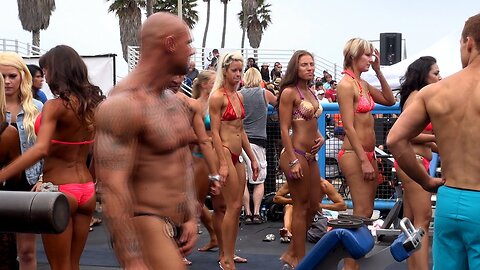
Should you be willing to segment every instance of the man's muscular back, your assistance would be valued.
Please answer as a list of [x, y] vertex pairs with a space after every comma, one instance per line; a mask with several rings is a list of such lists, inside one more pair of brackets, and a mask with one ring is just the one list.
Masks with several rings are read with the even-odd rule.
[[480, 163], [477, 162], [480, 155], [480, 148], [478, 147], [478, 134], [480, 134], [480, 125], [476, 124], [480, 116], [480, 79], [480, 70], [468, 66], [463, 70], [437, 83], [425, 88], [419, 93], [433, 125], [435, 135], [440, 151], [440, 155], [442, 159], [442, 177], [447, 181], [447, 185], [480, 190], [480, 180], [478, 176], [480, 172]]

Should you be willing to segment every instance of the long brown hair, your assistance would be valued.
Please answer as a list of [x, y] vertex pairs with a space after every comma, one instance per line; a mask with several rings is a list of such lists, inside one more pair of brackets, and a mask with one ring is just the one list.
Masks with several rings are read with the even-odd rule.
[[39, 63], [42, 69], [47, 69], [48, 84], [53, 94], [65, 101], [68, 107], [76, 111], [78, 118], [86, 123], [89, 130], [94, 130], [94, 113], [97, 106], [105, 97], [99, 87], [89, 82], [88, 75], [88, 70], [83, 60], [73, 48], [65, 45], [59, 45], [50, 50], [40, 58]]
[[285, 73], [285, 74], [281, 80], [280, 87], [280, 92], [278, 98], [278, 103], [276, 104], [280, 104], [280, 98], [282, 93], [285, 88], [295, 86], [297, 85], [299, 79], [298, 76], [299, 62], [299, 58], [305, 55], [311, 56], [313, 60], [314, 59], [313, 55], [309, 52], [305, 50], [297, 50], [292, 56], [288, 63], [287, 69]]

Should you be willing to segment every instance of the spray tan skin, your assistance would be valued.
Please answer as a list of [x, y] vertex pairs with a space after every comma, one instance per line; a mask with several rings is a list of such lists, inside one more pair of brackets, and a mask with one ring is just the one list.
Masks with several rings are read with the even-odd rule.
[[[297, 65], [298, 69], [291, 72], [297, 72], [297, 78], [296, 85], [282, 90], [279, 107], [281, 139], [285, 150], [280, 156], [280, 168], [286, 175], [289, 188], [293, 201], [292, 240], [289, 245], [287, 250], [281, 255], [281, 260], [292, 267], [296, 267], [305, 255], [305, 240], [307, 229], [315, 213], [318, 208], [318, 204], [321, 198], [321, 192], [319, 188], [321, 179], [318, 164], [315, 160], [309, 161], [303, 156], [294, 152], [294, 148], [310, 153], [314, 156], [324, 142], [324, 139], [318, 130], [317, 119], [313, 118], [308, 120], [292, 121], [292, 112], [299, 106], [302, 101], [298, 92], [302, 92], [305, 100], [310, 102], [316, 111], [320, 105], [308, 88], [308, 81], [313, 80], [315, 67], [313, 59], [309, 54], [304, 54], [299, 56]], [[289, 134], [289, 127], [293, 131], [291, 137]], [[289, 69], [293, 60], [293, 58], [289, 64]], [[293, 166], [289, 165], [296, 161]]]
[[[480, 105], [478, 101], [480, 97], [480, 60], [478, 46], [472, 37], [468, 36], [460, 41], [461, 62], [464, 69], [434, 84], [428, 85], [418, 92], [407, 108], [403, 112], [390, 131], [387, 140], [388, 146], [402, 170], [403, 174], [419, 184], [425, 191], [436, 192], [441, 185], [457, 188], [480, 191], [480, 183], [479, 179], [480, 165], [478, 158], [480, 151], [478, 147], [478, 135], [480, 131], [480, 127], [477, 123], [480, 116]], [[438, 149], [442, 162], [442, 179], [431, 177], [418, 162], [415, 156], [417, 146], [411, 141], [418, 136], [429, 122], [433, 124]], [[436, 200], [442, 200], [439, 196]], [[430, 211], [430, 199], [428, 205]]]
[[[431, 202], [431, 193], [425, 190], [405, 173], [402, 169], [397, 166], [396, 171], [397, 176], [401, 180], [404, 191], [403, 196], [403, 208], [404, 216], [409, 218], [412, 222], [415, 228], [422, 228], [428, 233], [432, 215]], [[410, 141], [416, 154], [428, 160], [432, 160], [432, 148], [436, 150], [435, 135], [430, 131], [424, 131]], [[429, 269], [429, 263], [430, 237], [422, 237], [421, 248], [411, 255], [407, 260], [407, 265], [409, 270], [425, 270]], [[442, 79], [439, 74], [439, 69], [437, 64], [432, 64], [425, 80], [427, 84], [435, 83]], [[420, 92], [417, 90], [411, 92], [404, 105], [405, 110], [415, 98], [415, 96]], [[418, 159], [418, 163], [422, 164], [422, 160]]]
[[[383, 75], [380, 69], [380, 54], [378, 50], [371, 48], [369, 52], [364, 52], [352, 60], [352, 65], [345, 68], [353, 73], [356, 81], [347, 75], [339, 82], [337, 90], [337, 95], [342, 119], [346, 135], [342, 147], [346, 152], [339, 160], [339, 164], [349, 187], [354, 207], [353, 214], [358, 216], [371, 217], [373, 210], [374, 199], [378, 183], [378, 169], [376, 160], [369, 161], [365, 153], [374, 151], [375, 145], [374, 119], [371, 113], [355, 113], [360, 98], [359, 89], [357, 82], [362, 86], [364, 96], [368, 97], [369, 92], [374, 102], [382, 105], [391, 106], [395, 104], [395, 100], [391, 89]], [[380, 82], [382, 90], [377, 89], [369, 84], [360, 77], [362, 72], [368, 71], [371, 65]], [[345, 258], [344, 270], [358, 269], [358, 266], [353, 259]]]
[[245, 187], [245, 168], [243, 163], [239, 162], [233, 164], [230, 153], [226, 146], [235, 154], [240, 154], [243, 148], [252, 162], [251, 166], [254, 173], [254, 180], [258, 175], [258, 166], [251, 148], [246, 134], [243, 128], [243, 120], [239, 118], [232, 121], [221, 121], [221, 117], [228, 106], [228, 100], [225, 94], [229, 96], [230, 101], [237, 115], [240, 115], [241, 109], [242, 95], [236, 93], [242, 74], [243, 65], [241, 61], [234, 61], [228, 66], [223, 68], [223, 74], [217, 74], [217, 76], [225, 76], [223, 88], [211, 93], [209, 101], [209, 107], [211, 122], [211, 129], [214, 147], [218, 157], [220, 166], [219, 171], [220, 175], [228, 175], [224, 186], [221, 193], [225, 203], [226, 209], [221, 226], [220, 231], [216, 230], [222, 235], [216, 235], [220, 243], [220, 263], [224, 270], [235, 270], [234, 253], [236, 239], [238, 231], [238, 225], [242, 201], [243, 192]]
[[[173, 76], [186, 73], [190, 56], [194, 53], [188, 28], [178, 17], [165, 13], [156, 13], [146, 20], [141, 31], [142, 42], [140, 59], [136, 68], [114, 89], [112, 94], [100, 107], [96, 115], [97, 129], [95, 151], [95, 165], [99, 179], [103, 183], [105, 204], [104, 209], [116, 254], [122, 267], [128, 269], [187, 269], [181, 258], [190, 252], [195, 244], [197, 236], [195, 208], [195, 194], [192, 181], [193, 177], [191, 154], [188, 146], [195, 138], [191, 125], [188, 109], [180, 99], [166, 89]], [[171, 223], [181, 227], [181, 232], [176, 241], [172, 238]]]

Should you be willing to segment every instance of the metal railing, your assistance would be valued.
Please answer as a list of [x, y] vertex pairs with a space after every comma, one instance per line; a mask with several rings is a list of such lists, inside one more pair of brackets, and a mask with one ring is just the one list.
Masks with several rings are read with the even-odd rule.
[[21, 42], [17, 40], [7, 39], [0, 39], [0, 51], [9, 51], [17, 53], [22, 56], [33, 56], [40, 55], [46, 53], [46, 50], [44, 50], [36, 46], [29, 43], [27, 43]]
[[[393, 170], [393, 159], [391, 155], [379, 149], [381, 144], [385, 145], [386, 135], [388, 133], [389, 127], [385, 127], [382, 122], [382, 132], [377, 132], [376, 145], [375, 149], [377, 161], [379, 166], [379, 177], [381, 176], [383, 181], [377, 189], [374, 204], [374, 209], [381, 210], [391, 209], [397, 200], [394, 189], [391, 187], [390, 182], [394, 180], [395, 176]], [[320, 173], [323, 178], [329, 179], [339, 192], [344, 198], [349, 208], [353, 207], [348, 186], [338, 165], [338, 159], [336, 159], [335, 166], [338, 166], [339, 173], [336, 177], [332, 177], [326, 174], [330, 166], [331, 168], [331, 160], [327, 165], [326, 147], [327, 143], [325, 143], [320, 150], [318, 154], [318, 164], [320, 169]], [[324, 138], [333, 137], [332, 130], [335, 125], [328, 125], [326, 116], [329, 115], [333, 116], [340, 113], [338, 103], [325, 103], [327, 104], [322, 104], [323, 110], [322, 116], [318, 118], [318, 128]], [[398, 103], [390, 107], [377, 104], [375, 106], [371, 113], [373, 114], [390, 115], [398, 115], [400, 112], [399, 103]], [[341, 147], [337, 146], [335, 150], [339, 151]], [[380, 164], [385, 163], [385, 167]]]
[[[269, 63], [271, 71], [275, 62], [279, 62], [282, 66], [282, 71], [285, 73], [288, 62], [295, 50], [266, 49], [236, 48], [232, 48], [228, 49], [219, 49], [220, 53], [234, 51], [241, 51], [244, 57], [245, 61], [251, 57], [255, 59], [259, 67], [264, 63]], [[315, 64], [315, 77], [323, 77], [323, 70], [327, 70], [333, 77], [336, 80], [341, 77], [341, 73], [340, 68], [337, 64], [319, 56], [313, 52]], [[195, 53], [192, 57], [192, 59], [195, 63], [198, 70], [203, 70], [207, 68], [212, 56], [211, 53], [212, 49], [208, 48], [196, 48]], [[128, 65], [129, 73], [136, 65], [139, 58], [139, 46], [128, 46]]]

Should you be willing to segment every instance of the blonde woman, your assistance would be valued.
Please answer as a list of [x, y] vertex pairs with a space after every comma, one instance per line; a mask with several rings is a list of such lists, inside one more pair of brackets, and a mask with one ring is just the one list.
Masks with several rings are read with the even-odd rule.
[[[6, 115], [5, 92], [3, 76], [0, 76], [0, 168], [5, 166], [18, 156], [20, 153], [20, 145], [17, 130], [6, 122]], [[0, 264], [2, 269], [17, 269], [17, 255], [15, 235], [14, 233], [0, 233]], [[19, 181], [20, 176], [18, 175], [13, 179], [9, 179], [10, 181], [5, 185], [0, 185], [0, 190], [11, 190], [11, 186], [17, 181]]]
[[[347, 42], [343, 51], [344, 57], [344, 76], [337, 86], [337, 96], [343, 125], [346, 135], [341, 149], [338, 155], [339, 164], [349, 187], [353, 202], [353, 214], [359, 216], [370, 218], [373, 212], [374, 200], [378, 183], [379, 175], [374, 149], [376, 140], [374, 128], [374, 119], [371, 111], [376, 103], [391, 107], [396, 103], [391, 89], [380, 70], [380, 55], [370, 42], [355, 37]], [[362, 73], [368, 71], [371, 65], [381, 84], [381, 90], [370, 85], [360, 77]], [[344, 269], [357, 269], [358, 267], [352, 259], [346, 259]]]
[[250, 166], [250, 161], [248, 157], [242, 155], [245, 161], [247, 173], [247, 179], [253, 186], [253, 216], [250, 206], [250, 193], [246, 184], [243, 199], [243, 204], [245, 208], [245, 224], [259, 224], [263, 222], [260, 212], [260, 208], [264, 193], [264, 184], [267, 173], [266, 151], [267, 139], [266, 127], [267, 123], [267, 112], [268, 104], [276, 106], [276, 97], [270, 92], [261, 87], [262, 79], [261, 73], [255, 68], [248, 68], [243, 77], [244, 85], [240, 92], [242, 94], [246, 113], [244, 121], [244, 128], [256, 160], [259, 165], [259, 174], [258, 178], [254, 180]]
[[[59, 234], [43, 234], [42, 239], [47, 257], [52, 270], [71, 270], [79, 269], [79, 261], [88, 236], [90, 222], [95, 206], [95, 190], [92, 176], [87, 167], [86, 160], [92, 144], [95, 129], [94, 114], [96, 106], [104, 99], [100, 89], [89, 82], [87, 68], [82, 59], [74, 49], [63, 44], [50, 50], [40, 58], [40, 65], [45, 72], [47, 82], [56, 98], [47, 101], [41, 114], [37, 116], [34, 125], [27, 125], [25, 116], [23, 125], [25, 130], [37, 133], [38, 137], [34, 145], [0, 172], [0, 181], [7, 179], [34, 164], [39, 160], [45, 158], [45, 165], [43, 169], [43, 181], [56, 186], [60, 192], [64, 193], [69, 202], [71, 215], [69, 223], [65, 231]], [[18, 75], [18, 69], [7, 69], [0, 55], [0, 65], [2, 74], [12, 77], [12, 82]], [[31, 77], [25, 91], [31, 97]], [[39, 182], [35, 186], [36, 191], [40, 191], [42, 186], [48, 183]], [[9, 84], [6, 80], [7, 90]]]
[[[218, 241], [214, 226], [212, 219], [212, 215], [204, 204], [204, 203], [209, 191], [209, 186], [208, 167], [203, 155], [200, 151], [199, 147], [194, 147], [192, 152], [194, 157], [194, 164], [195, 186], [197, 193], [197, 197], [198, 203], [201, 208], [200, 218], [210, 236], [210, 241], [206, 244], [198, 249], [198, 251], [209, 251], [218, 247]], [[199, 73], [193, 82], [192, 89], [192, 98], [196, 99], [203, 113], [203, 117], [205, 128], [208, 134], [211, 138], [210, 117], [208, 110], [208, 99], [216, 77], [215, 71], [206, 70]]]
[[245, 168], [239, 159], [243, 148], [251, 161], [251, 166], [255, 180], [258, 175], [258, 165], [251, 148], [246, 134], [243, 128], [243, 119], [245, 115], [242, 96], [237, 91], [242, 77], [243, 63], [243, 56], [238, 52], [233, 52], [222, 56], [217, 66], [217, 75], [209, 100], [209, 108], [211, 123], [211, 129], [214, 147], [219, 160], [219, 175], [227, 175], [226, 182], [221, 193], [225, 201], [226, 209], [221, 227], [222, 243], [219, 263], [221, 268], [225, 270], [235, 270], [234, 257], [235, 242], [237, 237], [239, 217], [242, 204], [242, 197], [245, 186]]
[[[0, 72], [4, 79], [5, 84], [6, 116], [6, 121], [16, 128], [19, 132], [20, 148], [22, 154], [32, 147], [36, 141], [36, 136], [34, 130], [34, 124], [36, 116], [41, 112], [43, 105], [40, 101], [33, 99], [32, 94], [32, 77], [24, 61], [18, 54], [11, 52], [0, 53]], [[17, 233], [17, 244], [19, 263], [21, 269], [36, 269], [36, 259], [35, 234], [29, 234]], [[22, 179], [15, 185], [14, 189], [18, 191], [31, 191], [33, 187], [37, 182], [42, 172], [42, 161], [40, 160], [28, 167], [22, 172]]]

